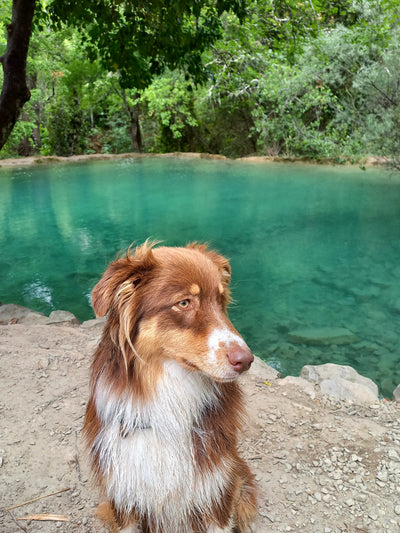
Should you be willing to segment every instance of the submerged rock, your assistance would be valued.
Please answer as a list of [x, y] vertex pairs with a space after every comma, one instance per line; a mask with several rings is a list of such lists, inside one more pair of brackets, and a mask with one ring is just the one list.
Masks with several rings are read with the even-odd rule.
[[361, 289], [357, 288], [349, 289], [351, 290], [349, 292], [353, 295], [357, 302], [362, 303], [367, 302], [375, 298], [379, 297], [381, 292], [378, 287], [377, 287], [370, 286], [370, 287], [363, 288]]
[[350, 344], [358, 341], [357, 337], [352, 332], [345, 328], [339, 327], [323, 327], [321, 328], [309, 328], [301, 329], [289, 332], [288, 337], [289, 342], [296, 344], [319, 345], [329, 345], [333, 344], [338, 345]]
[[307, 365], [302, 368], [300, 376], [302, 378], [319, 385], [321, 394], [342, 400], [352, 401], [356, 403], [374, 403], [378, 398], [378, 387], [372, 380], [359, 374], [356, 370], [349, 366], [328, 363], [323, 365]]
[[391, 301], [390, 300], [388, 305], [390, 310], [394, 313], [400, 313], [400, 297], [395, 297]]

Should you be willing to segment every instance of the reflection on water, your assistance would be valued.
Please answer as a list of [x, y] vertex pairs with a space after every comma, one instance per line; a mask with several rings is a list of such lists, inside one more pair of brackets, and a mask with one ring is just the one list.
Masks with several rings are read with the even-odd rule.
[[[232, 259], [235, 304], [230, 309], [231, 317], [255, 352], [285, 374], [298, 374], [303, 365], [330, 362], [349, 364], [375, 380], [384, 394], [389, 396], [400, 380], [400, 344], [398, 323], [400, 316], [400, 181], [382, 171], [299, 165], [256, 165], [240, 162], [145, 159], [23, 170], [4, 170], [0, 175], [0, 300], [18, 303], [49, 314], [54, 309], [67, 309], [83, 320], [93, 316], [90, 306], [90, 291], [109, 261], [133, 241], [141, 242], [150, 237], [175, 246], [192, 240], [207, 241]], [[358, 342], [343, 346], [305, 346], [288, 343], [288, 333], [295, 328], [344, 326], [357, 335]]]

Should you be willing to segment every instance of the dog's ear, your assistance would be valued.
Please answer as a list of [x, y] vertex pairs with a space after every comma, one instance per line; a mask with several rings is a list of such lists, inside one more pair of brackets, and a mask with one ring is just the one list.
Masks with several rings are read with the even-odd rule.
[[104, 273], [102, 277], [92, 291], [92, 305], [97, 317], [102, 317], [106, 315], [110, 308], [115, 297], [123, 284], [129, 283], [135, 288], [139, 285], [155, 266], [156, 262], [152, 249], [152, 245], [147, 242], [136, 248], [134, 255], [131, 255], [129, 248], [125, 257], [112, 262]]

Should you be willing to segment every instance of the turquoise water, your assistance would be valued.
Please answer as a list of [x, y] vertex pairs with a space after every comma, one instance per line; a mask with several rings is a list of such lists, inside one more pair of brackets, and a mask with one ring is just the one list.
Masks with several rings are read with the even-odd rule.
[[[382, 394], [390, 397], [394, 388], [400, 381], [400, 344], [399, 329], [400, 307], [400, 180], [384, 171], [303, 165], [257, 164], [239, 162], [162, 159], [155, 158], [14, 170], [2, 170], [0, 174], [0, 301], [20, 304], [48, 314], [54, 309], [67, 309], [83, 320], [93, 316], [90, 304], [90, 291], [109, 261], [133, 241], [142, 242], [149, 237], [162, 240], [169, 245], [180, 245], [189, 241], [207, 241], [232, 259], [234, 304], [230, 309], [230, 316], [255, 353], [285, 374], [297, 375], [303, 365], [330, 362], [349, 364], [378, 383]], [[357, 335], [359, 342], [345, 346], [312, 347], [289, 344], [286, 334], [294, 328], [343, 325]]]

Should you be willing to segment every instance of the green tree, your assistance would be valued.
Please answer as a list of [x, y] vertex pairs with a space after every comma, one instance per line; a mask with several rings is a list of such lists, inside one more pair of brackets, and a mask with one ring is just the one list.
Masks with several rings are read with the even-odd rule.
[[[140, 90], [149, 85], [153, 77], [168, 68], [181, 68], [197, 82], [204, 78], [202, 52], [220, 36], [220, 16], [226, 10], [232, 9], [241, 16], [244, 6], [243, 0], [196, 0], [158, 1], [145, 3], [135, 0], [115, 1], [109, 0], [90, 0], [81, 3], [70, 0], [54, 0], [49, 4], [48, 11], [59, 30], [64, 23], [78, 29], [91, 61], [98, 59], [107, 71], [118, 72], [122, 89], [130, 88]], [[31, 33], [33, 16], [36, 4], [34, 0], [13, 0], [12, 21], [8, 26], [7, 50], [0, 59], [4, 72], [3, 86], [0, 98], [0, 150], [8, 137], [23, 106], [30, 96], [26, 78], [26, 60]], [[131, 107], [125, 93], [123, 97], [134, 122], [137, 118], [135, 106]], [[46, 11], [43, 6], [38, 5], [38, 22], [45, 20]]]
[[50, 9], [53, 20], [75, 26], [82, 32], [83, 39], [91, 58], [99, 58], [106, 70], [120, 72], [122, 87], [140, 90], [148, 86], [155, 75], [162, 73], [167, 67], [171, 69], [182, 68], [190, 76], [197, 81], [204, 78], [202, 54], [221, 34], [221, 14], [227, 10], [232, 10], [241, 17], [244, 12], [244, 2], [240, 0], [158, 0], [150, 2], [140, 2], [136, 0], [124, 0], [116, 2], [109, 0], [88, 0], [82, 3], [71, 0], [53, 0]]

